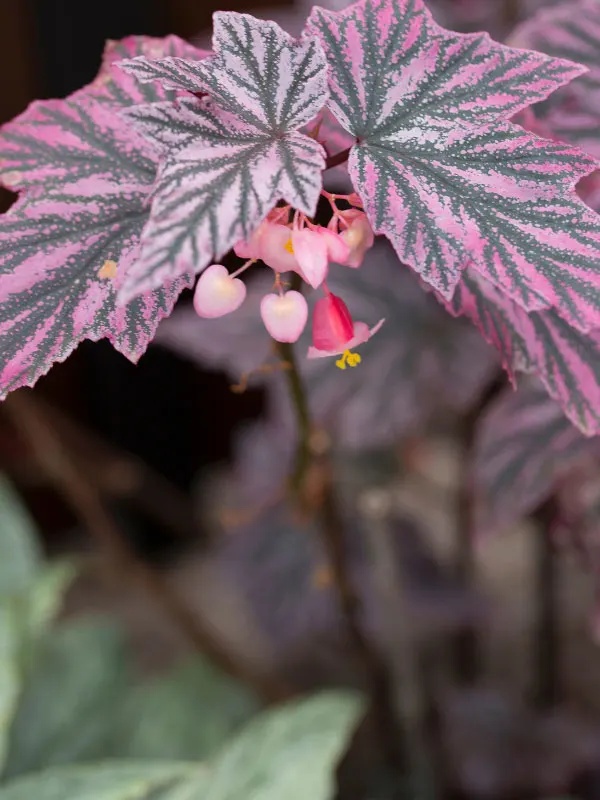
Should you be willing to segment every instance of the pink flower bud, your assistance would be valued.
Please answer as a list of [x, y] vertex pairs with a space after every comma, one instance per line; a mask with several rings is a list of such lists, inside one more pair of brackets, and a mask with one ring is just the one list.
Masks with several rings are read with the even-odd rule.
[[344, 240], [342, 236], [326, 228], [318, 228], [319, 235], [325, 240], [327, 248], [327, 252], [329, 260], [342, 265], [350, 256], [350, 246]]
[[291, 241], [292, 249], [305, 280], [314, 288], [320, 286], [326, 278], [328, 269], [328, 247], [325, 237], [314, 231], [306, 229], [292, 231]]
[[210, 266], [203, 272], [198, 281], [195, 290], [193, 303], [197, 314], [202, 317], [209, 318], [219, 317], [235, 311], [243, 302], [246, 296], [246, 286], [239, 278], [231, 278], [225, 266], [215, 264]]
[[366, 250], [372, 246], [374, 241], [374, 234], [364, 212], [354, 212], [352, 221], [349, 227], [341, 233], [341, 237], [349, 248], [349, 254], [347, 258], [339, 262], [347, 266], [354, 268], [358, 268], [362, 263]]
[[327, 351], [342, 351], [347, 343], [354, 337], [354, 324], [348, 308], [340, 298], [332, 294], [328, 294], [327, 296], [318, 300], [314, 307], [312, 323], [312, 331], [313, 345], [316, 350]]
[[301, 293], [291, 290], [282, 295], [274, 294], [267, 295], [262, 299], [260, 309], [264, 324], [272, 338], [280, 342], [296, 342], [304, 330], [308, 316], [308, 308], [306, 300]]

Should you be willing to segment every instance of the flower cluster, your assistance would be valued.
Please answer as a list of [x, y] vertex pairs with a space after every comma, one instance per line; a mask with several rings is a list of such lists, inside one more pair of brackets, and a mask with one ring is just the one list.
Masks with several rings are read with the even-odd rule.
[[[236, 271], [230, 274], [221, 264], [213, 264], [206, 269], [198, 280], [194, 297], [194, 308], [201, 317], [214, 318], [233, 312], [241, 306], [246, 296], [246, 285], [237, 277], [259, 259], [276, 273], [272, 292], [263, 298], [260, 308], [262, 319], [271, 337], [278, 342], [292, 343], [298, 340], [306, 325], [309, 313], [307, 301], [300, 291], [286, 289], [289, 283], [281, 280], [281, 274], [293, 272], [314, 289], [322, 288], [324, 296], [315, 303], [312, 321], [312, 345], [308, 350], [308, 358], [342, 355], [335, 363], [342, 369], [360, 364], [360, 356], [350, 350], [366, 341], [380, 328], [383, 319], [372, 330], [363, 322], [355, 322], [344, 302], [330, 291], [326, 282], [330, 262], [353, 268], [361, 267], [366, 251], [373, 245], [374, 236], [357, 195], [337, 195], [321, 192], [331, 205], [332, 215], [326, 227], [314, 223], [304, 214], [287, 205], [273, 209], [248, 241], [238, 242], [234, 248], [235, 255], [248, 261]], [[338, 202], [348, 207], [339, 209]]]

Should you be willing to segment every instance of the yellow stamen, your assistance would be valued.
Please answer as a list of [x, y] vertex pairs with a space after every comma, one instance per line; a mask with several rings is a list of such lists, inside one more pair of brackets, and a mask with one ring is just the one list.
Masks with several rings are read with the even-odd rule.
[[361, 363], [361, 356], [357, 353], [353, 353], [349, 350], [345, 350], [342, 355], [342, 357], [335, 362], [337, 367], [340, 369], [346, 369], [346, 366], [354, 367]]
[[294, 255], [294, 251], [292, 242], [292, 238], [290, 237], [284, 246], [284, 249], [291, 254]]

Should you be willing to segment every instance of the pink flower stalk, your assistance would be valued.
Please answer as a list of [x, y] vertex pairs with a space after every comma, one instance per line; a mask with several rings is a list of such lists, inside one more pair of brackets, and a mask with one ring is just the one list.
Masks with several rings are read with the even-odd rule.
[[302, 333], [306, 324], [308, 316], [308, 305], [302, 294], [293, 290], [279, 294], [268, 294], [262, 299], [260, 309], [262, 319], [271, 337], [279, 342], [296, 342]]
[[327, 296], [317, 301], [313, 314], [313, 345], [309, 347], [307, 357], [310, 359], [342, 355], [335, 363], [339, 368], [344, 369], [348, 366], [354, 367], [361, 362], [361, 355], [351, 352], [352, 349], [369, 340], [382, 326], [384, 319], [380, 320], [371, 330], [365, 322], [354, 322], [348, 309], [344, 302], [335, 295], [328, 292]]
[[229, 274], [224, 266], [217, 264], [212, 264], [202, 273], [196, 285], [193, 303], [197, 314], [202, 317], [209, 318], [216, 318], [232, 312], [241, 306], [246, 296], [246, 286], [241, 280]]

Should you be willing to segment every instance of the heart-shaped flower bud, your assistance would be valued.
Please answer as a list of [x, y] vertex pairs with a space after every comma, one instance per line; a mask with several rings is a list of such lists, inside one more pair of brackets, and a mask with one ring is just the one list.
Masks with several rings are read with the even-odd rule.
[[327, 276], [329, 256], [327, 243], [325, 237], [314, 231], [306, 229], [292, 231], [291, 241], [293, 254], [296, 258], [304, 278], [314, 289], [320, 286]]
[[315, 304], [312, 321], [312, 335], [314, 348], [328, 352], [332, 351], [341, 352], [354, 335], [354, 324], [350, 313], [344, 302], [334, 294], [329, 293], [326, 297], [319, 299]]
[[207, 318], [219, 317], [235, 311], [243, 302], [246, 296], [246, 286], [240, 279], [231, 277], [225, 267], [217, 263], [208, 267], [201, 275], [196, 286], [194, 296], [194, 308], [199, 316]]
[[354, 212], [352, 221], [349, 227], [339, 235], [349, 247], [349, 255], [338, 263], [354, 268], [358, 268], [362, 263], [366, 250], [370, 248], [374, 242], [374, 234], [364, 212]]
[[291, 290], [282, 295], [274, 294], [267, 295], [262, 299], [260, 309], [262, 318], [266, 328], [273, 339], [280, 342], [296, 342], [304, 330], [308, 316], [308, 308], [306, 300], [301, 293]]

